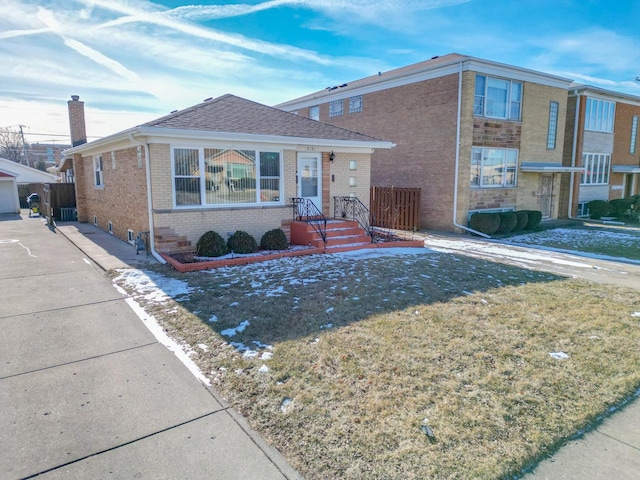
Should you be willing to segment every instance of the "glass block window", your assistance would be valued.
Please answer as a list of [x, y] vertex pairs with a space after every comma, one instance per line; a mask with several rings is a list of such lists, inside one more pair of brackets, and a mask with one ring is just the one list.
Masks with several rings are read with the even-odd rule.
[[351, 97], [349, 100], [349, 113], [353, 113], [362, 112], [363, 101], [362, 96], [363, 95], [359, 95], [357, 96]]
[[556, 148], [556, 143], [558, 120], [558, 114], [559, 106], [558, 102], [550, 101], [549, 118], [548, 126], [547, 149], [551, 150]]
[[334, 100], [336, 101], [331, 101], [329, 104], [329, 116], [331, 117], [342, 116], [344, 112], [344, 104], [343, 100]]

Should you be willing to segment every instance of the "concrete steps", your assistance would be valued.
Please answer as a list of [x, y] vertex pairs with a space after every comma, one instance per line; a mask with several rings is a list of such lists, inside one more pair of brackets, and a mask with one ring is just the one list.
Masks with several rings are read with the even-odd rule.
[[155, 250], [162, 253], [186, 253], [193, 252], [194, 248], [189, 240], [184, 236], [177, 235], [172, 227], [159, 227], [155, 229]]

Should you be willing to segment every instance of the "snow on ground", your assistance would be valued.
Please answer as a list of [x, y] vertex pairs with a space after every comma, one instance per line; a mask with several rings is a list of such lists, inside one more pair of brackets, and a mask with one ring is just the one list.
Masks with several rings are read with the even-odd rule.
[[125, 287], [135, 290], [137, 294], [136, 296], [152, 302], [162, 303], [166, 301], [170, 298], [183, 298], [193, 291], [193, 288], [185, 281], [167, 277], [151, 272], [144, 272], [134, 269], [121, 270], [119, 276], [114, 279], [114, 282], [121, 284]]

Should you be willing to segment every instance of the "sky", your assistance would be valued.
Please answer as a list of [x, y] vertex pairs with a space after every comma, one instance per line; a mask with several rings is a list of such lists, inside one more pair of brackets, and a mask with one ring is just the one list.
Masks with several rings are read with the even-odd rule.
[[572, 78], [577, 82], [640, 96], [640, 0], [610, 2], [590, 0], [320, 0], [214, 1], [194, 3], [171, 0], [1, 0], [0, 5], [0, 127], [22, 127], [28, 142], [68, 143], [69, 127], [66, 101], [77, 94], [84, 103], [89, 140], [115, 133], [205, 100], [229, 93], [271, 106], [331, 86], [453, 52]]

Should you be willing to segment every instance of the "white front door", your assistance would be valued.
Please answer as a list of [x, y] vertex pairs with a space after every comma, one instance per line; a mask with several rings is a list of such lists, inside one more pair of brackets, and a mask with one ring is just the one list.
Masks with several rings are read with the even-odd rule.
[[321, 153], [298, 153], [297, 170], [297, 193], [298, 197], [307, 199], [313, 202], [320, 212], [322, 212], [322, 174], [321, 170], [322, 166]]

